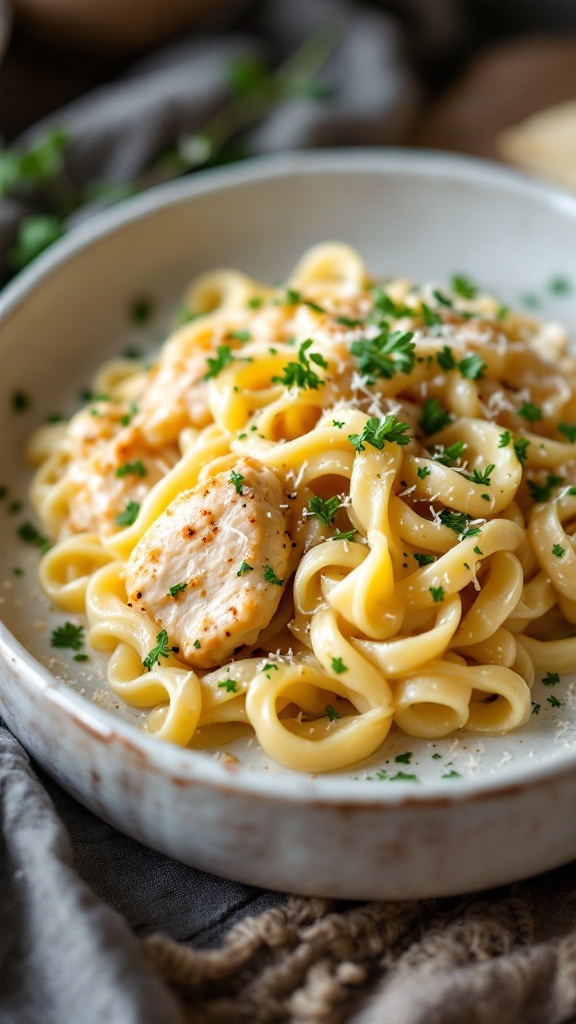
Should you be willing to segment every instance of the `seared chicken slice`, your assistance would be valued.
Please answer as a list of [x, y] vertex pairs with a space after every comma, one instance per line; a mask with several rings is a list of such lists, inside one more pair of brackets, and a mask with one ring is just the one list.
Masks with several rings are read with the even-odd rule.
[[282, 511], [283, 491], [275, 473], [251, 458], [239, 459], [234, 469], [220, 474], [179, 495], [146, 532], [134, 549], [126, 565], [125, 576], [129, 603], [153, 619], [158, 627], [167, 631], [171, 644], [177, 645], [180, 657], [194, 667], [207, 668], [225, 664], [236, 648], [246, 644], [254, 644], [259, 634], [269, 623], [279, 604], [287, 574], [291, 543]]

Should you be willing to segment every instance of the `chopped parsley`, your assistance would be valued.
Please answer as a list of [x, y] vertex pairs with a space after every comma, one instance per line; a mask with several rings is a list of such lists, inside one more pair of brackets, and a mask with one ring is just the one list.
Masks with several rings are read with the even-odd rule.
[[143, 666], [150, 672], [155, 664], [160, 662], [160, 657], [168, 658], [170, 653], [179, 649], [173, 646], [169, 647], [169, 639], [167, 631], [162, 629], [156, 638], [156, 646], [151, 649], [147, 656], [143, 660]]
[[412, 752], [407, 751], [394, 757], [395, 763], [410, 764], [412, 756], [413, 756]]
[[425, 479], [428, 475], [431, 475], [431, 472], [427, 467], [423, 466], [425, 467], [420, 467], [417, 471], [417, 477], [421, 479]]
[[133, 402], [131, 402], [129, 408], [129, 412], [121, 416], [119, 419], [120, 424], [124, 427], [129, 425], [131, 421], [138, 411], [137, 405]]
[[518, 460], [522, 464], [527, 460], [527, 450], [530, 443], [528, 439], [523, 437], [515, 440], [513, 444], [514, 450]]
[[400, 781], [406, 781], [417, 782], [418, 778], [416, 774], [403, 773], [403, 771], [399, 771], [394, 775], [389, 777], [389, 782]]
[[429, 590], [435, 603], [440, 602], [444, 600], [444, 590], [442, 586], [435, 587], [431, 586]]
[[245, 479], [243, 475], [239, 473], [232, 469], [230, 476], [230, 481], [233, 485], [235, 489], [237, 494], [242, 495], [242, 481]]
[[227, 345], [218, 345], [216, 349], [216, 355], [212, 357], [208, 356], [206, 361], [208, 367], [207, 371], [200, 379], [204, 381], [214, 378], [228, 365], [236, 358], [233, 356], [231, 347]]
[[441, 405], [437, 398], [430, 398], [424, 404], [422, 414], [422, 418], [419, 423], [425, 435], [428, 436], [439, 431], [451, 421], [451, 416]]
[[410, 374], [414, 366], [414, 354], [415, 344], [412, 340], [414, 332], [406, 332], [396, 331], [389, 333], [387, 327], [373, 340], [363, 339], [353, 342], [350, 347], [351, 353], [358, 358], [358, 367], [361, 374], [366, 377], [369, 383], [373, 383], [378, 378], [390, 379], [398, 372]]
[[413, 557], [420, 567], [423, 567], [427, 565], [431, 564], [437, 560], [437, 556], [432, 554], [424, 554], [414, 553]]
[[442, 775], [441, 778], [444, 779], [458, 778], [461, 777], [461, 774], [455, 770], [451, 769], [450, 771]]
[[517, 408], [517, 414], [530, 422], [536, 422], [544, 418], [542, 411], [538, 406], [531, 402], [526, 402]]
[[548, 672], [545, 677], [542, 678], [542, 683], [547, 686], [554, 686], [560, 682], [560, 678], [558, 673]]
[[251, 335], [250, 331], [246, 330], [237, 330], [229, 332], [228, 337], [241, 342], [241, 343], [245, 343], [251, 340]]
[[406, 315], [412, 315], [413, 310], [401, 303], [396, 303], [386, 291], [381, 286], [377, 286], [371, 290], [374, 300], [374, 311], [386, 317], [397, 318]]
[[236, 574], [239, 578], [249, 572], [253, 571], [253, 567], [245, 561], [243, 561], [239, 569]]
[[404, 445], [410, 443], [411, 437], [405, 435], [410, 425], [398, 421], [393, 414], [388, 414], [382, 420], [375, 417], [367, 419], [361, 434], [348, 435], [348, 439], [359, 453], [365, 450], [364, 442], [381, 451], [386, 441]]
[[554, 544], [552, 548], [552, 553], [555, 557], [559, 558], [563, 557], [565, 553], [565, 549], [558, 544]]
[[538, 715], [541, 709], [541, 705], [540, 704], [533, 701], [532, 702], [532, 714], [534, 715]]
[[115, 472], [115, 477], [123, 477], [129, 475], [135, 475], [142, 478], [147, 475], [147, 471], [141, 460], [137, 460], [133, 462], [127, 462], [117, 468]]
[[549, 473], [544, 484], [540, 484], [532, 480], [527, 480], [527, 486], [534, 501], [540, 503], [548, 501], [551, 497], [553, 487], [563, 483], [563, 478], [551, 473]]
[[[470, 520], [467, 514], [462, 512], [458, 512], [451, 509], [445, 508], [440, 513], [439, 517], [443, 525], [452, 530], [459, 535], [471, 535], [473, 531], [467, 531]], [[479, 529], [475, 532], [480, 532]]]
[[451, 299], [447, 297], [442, 293], [438, 290], [434, 290], [433, 295], [437, 302], [442, 306], [449, 308], [453, 308], [453, 303]]
[[49, 549], [50, 545], [48, 541], [36, 528], [32, 523], [26, 521], [19, 526], [17, 531], [20, 538], [27, 543], [34, 545], [40, 548], [41, 552], [44, 553]]
[[511, 442], [512, 436], [510, 431], [506, 430], [500, 436], [498, 442], [498, 447], [501, 448], [508, 446]]
[[196, 649], [200, 649], [201, 647], [201, 643], [199, 639], [195, 639], [193, 645], [194, 648]]
[[153, 302], [148, 298], [142, 297], [135, 300], [132, 304], [130, 311], [131, 319], [135, 324], [142, 325], [148, 322], [152, 316], [153, 308]]
[[141, 506], [137, 502], [130, 500], [127, 504], [125, 510], [116, 516], [116, 522], [119, 527], [129, 527], [134, 523], [138, 515]]
[[444, 448], [442, 452], [435, 453], [433, 456], [434, 461], [438, 462], [448, 467], [452, 467], [461, 457], [465, 447], [463, 442], [458, 441], [453, 444]]
[[68, 621], [61, 626], [54, 629], [51, 634], [51, 646], [58, 648], [70, 648], [75, 651], [79, 651], [84, 642], [84, 637], [85, 627], [81, 625], [76, 625]]
[[253, 296], [248, 300], [246, 304], [248, 309], [259, 309], [262, 305], [264, 301], [263, 297], [259, 296]]
[[331, 667], [333, 672], [339, 675], [344, 673], [348, 671], [348, 668], [340, 657], [331, 657]]
[[471, 353], [463, 357], [457, 366], [462, 376], [467, 379], [473, 380], [480, 379], [486, 371], [487, 366], [482, 359], [477, 353]]
[[75, 653], [77, 654], [73, 655], [73, 660], [77, 662], [84, 662], [89, 660], [89, 656], [87, 654], [83, 653]]
[[227, 679], [218, 682], [218, 687], [225, 690], [229, 693], [237, 693], [237, 684], [235, 680], [231, 679]]
[[576, 443], [576, 424], [571, 424], [563, 422], [559, 422], [557, 425], [559, 431], [563, 433], [566, 436], [570, 443]]
[[330, 704], [328, 704], [325, 709], [326, 715], [331, 723], [337, 720], [341, 717], [339, 712]]
[[268, 662], [262, 667], [261, 671], [265, 673], [268, 679], [272, 678], [269, 673], [273, 670], [279, 671], [279, 667], [276, 663]]
[[336, 323], [351, 328], [357, 327], [363, 325], [363, 321], [358, 319], [352, 319], [342, 315], [339, 315], [334, 318]]
[[436, 356], [438, 362], [441, 368], [446, 372], [448, 372], [455, 369], [457, 364], [452, 351], [449, 346], [445, 345], [441, 351]]
[[344, 426], [344, 421], [340, 421], [333, 419], [332, 424], [334, 427], [341, 428]]
[[442, 324], [442, 319], [438, 313], [432, 310], [423, 302], [421, 304], [421, 312], [425, 325], [432, 328]]
[[271, 566], [267, 565], [263, 565], [263, 572], [264, 578], [267, 583], [274, 584], [280, 586], [284, 586], [284, 579], [279, 579], [274, 572]]
[[565, 276], [557, 275], [549, 281], [548, 288], [551, 293], [557, 295], [567, 295], [572, 293], [573, 287], [570, 281]]
[[357, 531], [353, 528], [352, 530], [343, 532], [344, 531], [337, 531], [330, 540], [335, 540], [352, 541]]
[[562, 702], [554, 695], [552, 695], [547, 698], [547, 702], [554, 708], [558, 708], [562, 706]]
[[310, 514], [320, 519], [326, 526], [330, 526], [333, 521], [337, 511], [341, 503], [339, 497], [335, 496], [325, 500], [315, 495], [309, 499], [308, 506], [308, 510]]
[[298, 356], [298, 362], [290, 362], [283, 367], [282, 375], [276, 375], [272, 377], [272, 383], [278, 383], [288, 387], [297, 387], [301, 389], [307, 389], [316, 390], [324, 384], [324, 380], [310, 367], [310, 361], [326, 370], [328, 365], [325, 359], [317, 353], [306, 354], [313, 344], [313, 339], [307, 339], [299, 345]]
[[482, 556], [483, 554], [483, 552], [478, 545], [476, 545], [473, 550], [477, 555]]
[[474, 299], [478, 293], [478, 289], [465, 275], [453, 275], [451, 281], [452, 289], [454, 293], [465, 299]]
[[12, 392], [11, 401], [12, 410], [16, 413], [23, 412], [29, 408], [30, 404], [30, 397], [24, 391], [19, 390]]
[[170, 586], [169, 591], [169, 597], [175, 598], [178, 594], [182, 592], [186, 589], [188, 584], [185, 582]]
[[485, 486], [489, 486], [491, 482], [491, 474], [495, 468], [495, 464], [489, 464], [483, 472], [482, 472], [475, 467], [472, 474], [465, 474], [466, 478], [472, 482]]

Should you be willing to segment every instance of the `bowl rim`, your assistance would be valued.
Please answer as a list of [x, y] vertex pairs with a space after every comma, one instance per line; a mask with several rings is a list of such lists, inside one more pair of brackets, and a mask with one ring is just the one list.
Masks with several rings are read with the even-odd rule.
[[[464, 776], [453, 781], [449, 789], [439, 781], [426, 780], [419, 791], [402, 783], [393, 789], [376, 787], [366, 778], [355, 779], [337, 774], [316, 776], [279, 769], [266, 771], [236, 764], [227, 764], [206, 753], [161, 742], [74, 691], [36, 660], [0, 619], [0, 660], [19, 668], [24, 688], [32, 695], [42, 694], [81, 729], [107, 742], [116, 741], [128, 753], [144, 757], [151, 767], [185, 784], [195, 783], [273, 799], [342, 806], [426, 806], [457, 803], [516, 793], [576, 773], [576, 751], [564, 755], [559, 761], [508, 766], [504, 776]], [[360, 148], [294, 152], [251, 159], [234, 165], [198, 172], [155, 187], [80, 222], [7, 284], [0, 295], [0, 329], [32, 291], [81, 251], [137, 221], [193, 198], [232, 189], [240, 185], [300, 175], [407, 173], [419, 177], [458, 181], [505, 190], [552, 207], [576, 220], [576, 196], [489, 161], [440, 151]]]

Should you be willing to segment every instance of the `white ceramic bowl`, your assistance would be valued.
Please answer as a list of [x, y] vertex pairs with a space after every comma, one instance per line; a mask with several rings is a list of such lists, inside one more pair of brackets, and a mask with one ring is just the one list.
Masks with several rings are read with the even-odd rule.
[[[35, 584], [35, 553], [19, 546], [6, 500], [0, 510], [3, 541], [0, 559], [0, 606], [5, 624], [0, 629], [0, 706], [3, 717], [35, 758], [80, 801], [130, 835], [185, 862], [243, 881], [301, 893], [351, 898], [405, 898], [451, 894], [504, 883], [564, 863], [576, 855], [576, 709], [570, 679], [555, 691], [562, 707], [551, 708], [539, 683], [534, 698], [543, 708], [520, 733], [481, 742], [466, 734], [435, 743], [392, 736], [380, 753], [352, 772], [314, 778], [284, 771], [250, 748], [240, 751], [241, 764], [226, 764], [220, 757], [159, 743], [138, 728], [138, 715], [91, 701], [102, 679], [48, 647], [53, 616]], [[74, 409], [74, 394], [105, 357], [135, 338], [126, 313], [133, 299], [151, 295], [159, 312], [154, 329], [159, 334], [162, 315], [197, 272], [225, 262], [269, 281], [283, 277], [309, 244], [333, 238], [357, 246], [375, 275], [399, 274], [443, 283], [455, 272], [464, 272], [514, 306], [526, 292], [541, 298], [543, 312], [576, 327], [576, 299], [552, 294], [546, 283], [576, 267], [576, 200], [491, 165], [457, 157], [400, 151], [349, 151], [283, 156], [192, 177], [139, 197], [87, 223], [55, 246], [6, 289], [0, 301], [1, 421], [0, 481], [9, 483], [12, 498], [25, 496], [28, 476], [22, 462], [22, 444], [36, 422], [59, 408]], [[417, 781], [381, 782], [374, 778], [377, 769], [409, 749]], [[23, 387], [32, 397], [31, 409], [17, 416], [10, 409], [10, 394]], [[13, 575], [14, 566], [26, 568], [23, 577]]]

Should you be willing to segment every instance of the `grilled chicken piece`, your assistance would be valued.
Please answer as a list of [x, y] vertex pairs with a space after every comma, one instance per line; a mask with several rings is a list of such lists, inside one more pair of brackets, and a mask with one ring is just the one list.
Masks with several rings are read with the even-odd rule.
[[283, 501], [283, 491], [275, 473], [251, 458], [238, 460], [233, 471], [226, 471], [179, 495], [143, 536], [129, 558], [125, 572], [128, 600], [168, 633], [171, 643], [178, 646], [180, 657], [192, 666], [206, 668], [224, 664], [236, 649], [245, 644], [253, 644], [274, 615], [283, 593], [291, 547], [285, 518], [279, 506]]

